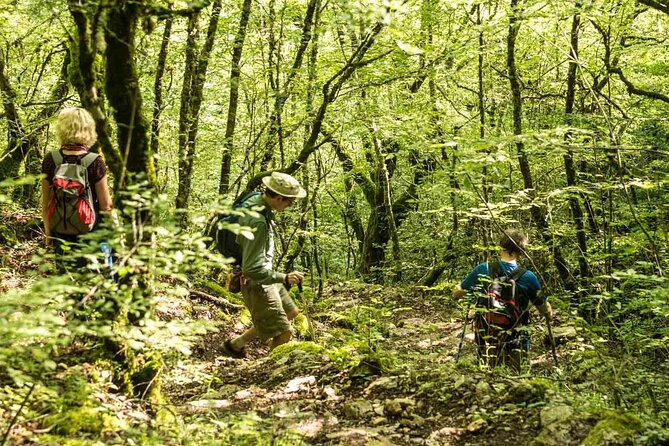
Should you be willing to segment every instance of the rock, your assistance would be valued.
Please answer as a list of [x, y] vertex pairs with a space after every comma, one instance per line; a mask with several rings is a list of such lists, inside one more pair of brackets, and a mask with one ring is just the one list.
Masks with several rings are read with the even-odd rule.
[[475, 392], [479, 399], [480, 400], [484, 397], [489, 395], [489, 393], [493, 390], [487, 381], [481, 381], [477, 383], [475, 388]]
[[370, 383], [366, 389], [365, 388], [365, 393], [368, 394], [374, 391], [390, 389], [394, 389], [398, 387], [398, 381], [397, 377], [393, 376], [388, 376], [386, 377], [382, 377], [377, 379]]
[[[553, 328], [552, 332], [556, 345], [565, 344], [570, 341], [576, 340], [578, 337], [577, 329], [572, 326], [558, 326]], [[546, 345], [550, 345], [550, 339], [547, 334], [545, 341], [546, 341]]]
[[372, 403], [366, 400], [357, 400], [350, 402], [346, 403], [343, 408], [344, 413], [348, 418], [355, 419], [367, 418], [373, 414], [373, 408]]
[[374, 417], [371, 421], [371, 425], [373, 426], [377, 426], [382, 425], [387, 423], [387, 419], [386, 418], [382, 416], [377, 416], [379, 417]]
[[549, 426], [556, 423], [568, 423], [572, 416], [574, 412], [571, 406], [565, 405], [559, 405], [557, 406], [550, 406], [543, 409], [540, 414], [541, 426], [544, 427]]
[[505, 398], [504, 402], [507, 403], [517, 404], [524, 403], [528, 404], [544, 400], [547, 387], [546, 383], [538, 380], [533, 380], [528, 382], [519, 382], [511, 388]]
[[603, 417], [588, 434], [586, 438], [581, 442], [581, 446], [624, 446], [634, 444], [634, 439], [638, 438], [643, 429], [643, 422], [633, 414], [610, 412]]
[[400, 415], [408, 409], [412, 407], [416, 404], [414, 399], [410, 398], [397, 398], [390, 400], [386, 400], [384, 404], [384, 411], [387, 415], [391, 416], [395, 416]]
[[400, 420], [400, 425], [413, 429], [423, 426], [425, 423], [425, 419], [417, 414], [413, 414], [410, 418], [404, 418]]
[[384, 409], [385, 413], [391, 416], [401, 415], [402, 411], [402, 407], [398, 400], [386, 400], [384, 404]]
[[449, 427], [445, 427], [431, 433], [428, 438], [426, 442], [427, 446], [450, 446], [455, 445], [460, 436], [466, 432], [464, 429], [458, 428]]
[[482, 419], [477, 419], [473, 421], [466, 427], [467, 431], [471, 433], [475, 433], [487, 427], [487, 425], [488, 425], [486, 421]]

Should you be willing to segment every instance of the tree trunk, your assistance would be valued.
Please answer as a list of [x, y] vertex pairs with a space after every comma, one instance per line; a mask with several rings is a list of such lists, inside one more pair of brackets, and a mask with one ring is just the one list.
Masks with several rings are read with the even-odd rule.
[[[170, 16], [166, 19], [163, 33], [154, 82], [154, 102], [153, 113], [151, 123], [151, 135], [150, 146], [151, 152], [155, 155], [159, 154], [160, 148], [160, 121], [163, 105], [163, 91], [162, 86], [171, 32], [173, 17]], [[159, 169], [158, 162], [156, 159], [155, 164], [156, 173]]]
[[0, 181], [17, 176], [21, 164], [27, 154], [28, 146], [28, 141], [25, 136], [25, 131], [23, 126], [15, 103], [17, 95], [10, 82], [5, 72], [5, 53], [0, 48], [0, 92], [2, 96], [2, 101], [7, 123], [8, 134], [7, 137], [7, 147], [0, 160]]
[[135, 58], [135, 38], [140, 5], [132, 1], [122, 1], [115, 7], [109, 9], [105, 29], [106, 47], [105, 51], [106, 61], [106, 78], [105, 89], [106, 95], [114, 111], [115, 120], [118, 126], [117, 133], [118, 145], [123, 156], [121, 174], [116, 178], [120, 189], [127, 184], [127, 174], [144, 174], [153, 188], [157, 182], [148, 140], [149, 124], [143, 115], [141, 94]]
[[[572, 26], [570, 36], [570, 57], [567, 80], [567, 89], [565, 111], [568, 122], [567, 124], [571, 125], [571, 118], [574, 108], [576, 80], [579, 54], [578, 49], [579, 40], [580, 12], [581, 5], [580, 1], [576, 1], [575, 4], [576, 11], [572, 19]], [[577, 242], [579, 250], [578, 256], [579, 262], [579, 269], [581, 280], [587, 280], [590, 276], [590, 270], [587, 257], [587, 246], [584, 221], [584, 214], [578, 199], [578, 195], [574, 192], [570, 192], [569, 201], [570, 208], [576, 229]], [[572, 149], [568, 149], [563, 157], [567, 182], [567, 186], [571, 188], [576, 187], [577, 183]], [[569, 134], [565, 138], [570, 139]]]
[[[261, 170], [264, 171], [268, 169], [273, 158], [275, 144], [279, 143], [281, 158], [281, 167], [284, 163], [284, 155], [282, 143], [283, 137], [282, 133], [281, 118], [285, 103], [292, 93], [297, 75], [302, 67], [303, 58], [311, 38], [316, 6], [319, 2], [318, 0], [309, 0], [303, 23], [301, 39], [291, 69], [283, 86], [280, 85], [278, 71], [280, 57], [276, 56], [277, 71], [274, 75], [270, 69], [270, 84], [273, 84], [274, 103], [273, 107], [273, 111], [269, 119], [268, 139], [266, 145], [264, 155], [261, 164]], [[271, 65], [272, 52], [270, 50], [270, 67]], [[272, 78], [276, 75], [275, 79]]]
[[97, 58], [98, 54], [97, 41], [102, 32], [103, 27], [100, 22], [103, 11], [99, 8], [89, 11], [86, 5], [77, 0], [68, 0], [68, 5], [78, 32], [76, 41], [71, 42], [70, 52], [74, 69], [70, 71], [70, 81], [77, 91], [82, 104], [92, 115], [96, 123], [96, 130], [98, 141], [93, 147], [93, 151], [101, 151], [104, 155], [106, 164], [116, 179], [115, 189], [119, 190], [125, 167], [121, 155], [118, 149], [112, 142], [110, 137], [113, 133], [105, 110], [103, 98], [98, 95], [98, 87], [96, 79], [100, 68]]
[[[512, 95], [513, 117], [513, 127], [515, 135], [521, 135], [523, 130], [522, 123], [522, 103], [520, 82], [515, 60], [515, 46], [520, 24], [518, 14], [518, 0], [511, 0], [511, 11], [507, 43], [507, 67]], [[553, 239], [546, 220], [543, 209], [534, 204], [531, 208], [531, 215], [541, 234], [544, 241], [549, 247], [553, 256], [554, 263], [561, 279], [567, 289], [571, 291], [575, 289], [572, 278], [561, 251]], [[536, 197], [529, 161], [526, 154], [523, 141], [518, 140], [515, 145], [517, 150], [519, 166], [522, 175], [524, 188], [532, 199]]]
[[244, 0], [242, 8], [239, 26], [234, 40], [230, 76], [230, 89], [228, 110], [224, 140], [223, 155], [221, 167], [221, 176], [219, 186], [219, 194], [223, 195], [228, 193], [230, 186], [230, 177], [232, 157], [234, 149], [234, 136], [236, 123], [241, 72], [241, 67], [240, 63], [242, 55], [246, 34], [247, 25], [250, 17], [252, 0]]
[[196, 140], [199, 122], [199, 113], [203, 98], [203, 90], [208, 68], [209, 60], [214, 43], [222, 4], [222, 0], [214, 0], [205, 42], [197, 60], [197, 66], [190, 78], [191, 86], [189, 90], [191, 94], [186, 99], [188, 106], [185, 111], [186, 113], [184, 135], [180, 132], [179, 180], [179, 185], [176, 203], [177, 209], [187, 209], [191, 188], [192, 174]]

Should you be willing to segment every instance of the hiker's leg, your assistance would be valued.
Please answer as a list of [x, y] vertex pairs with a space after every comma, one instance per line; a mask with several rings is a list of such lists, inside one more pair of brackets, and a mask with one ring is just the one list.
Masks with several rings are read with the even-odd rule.
[[281, 298], [282, 305], [283, 309], [286, 314], [288, 320], [292, 321], [300, 312], [289, 293], [287, 291], [284, 286], [279, 284], [277, 286], [277, 290]]
[[231, 340], [231, 343], [234, 349], [238, 351], [242, 350], [246, 344], [247, 344], [258, 337], [256, 328], [254, 326], [244, 332], [239, 336]]
[[510, 351], [509, 352], [509, 364], [519, 375], [522, 371], [522, 369], [527, 360], [530, 341], [529, 332], [527, 331], [527, 327], [522, 327], [514, 332], [513, 340], [509, 344]]
[[[288, 341], [292, 335], [291, 330], [291, 326], [284, 308], [284, 304], [281, 291], [282, 284], [264, 285], [250, 285], [247, 283], [243, 290], [246, 305], [250, 312], [256, 334], [263, 342], [273, 338], [272, 345], [279, 345]], [[289, 307], [291, 313], [295, 308], [293, 303], [293, 307]], [[249, 337], [255, 333], [247, 333]]]
[[289, 342], [292, 336], [292, 330], [288, 330], [273, 338], [270, 344], [270, 351], [277, 347], [278, 346], [286, 343]]

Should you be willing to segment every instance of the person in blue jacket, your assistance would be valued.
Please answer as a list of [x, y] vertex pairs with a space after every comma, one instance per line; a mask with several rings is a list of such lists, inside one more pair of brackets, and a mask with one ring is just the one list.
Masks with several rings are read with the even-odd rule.
[[[472, 291], [477, 297], [485, 295], [488, 291], [491, 281], [497, 276], [503, 275], [509, 278], [513, 277], [516, 285], [515, 299], [518, 312], [520, 316], [512, 328], [507, 330], [498, 330], [491, 332], [488, 326], [484, 331], [484, 324], [482, 311], [477, 311], [474, 323], [477, 330], [477, 343], [479, 347], [479, 354], [485, 354], [485, 344], [492, 345], [493, 349], [493, 356], [492, 365], [502, 362], [508, 362], [519, 371], [522, 358], [529, 348], [530, 341], [528, 330], [523, 328], [529, 323], [529, 306], [530, 302], [535, 306], [541, 314], [553, 318], [554, 312], [550, 304], [545, 297], [540, 294], [541, 285], [536, 275], [531, 271], [519, 268], [518, 259], [524, 254], [528, 244], [528, 238], [526, 234], [516, 230], [506, 230], [501, 236], [498, 244], [500, 249], [498, 262], [483, 262], [476, 266], [465, 278], [461, 283], [455, 286], [452, 294], [455, 299], [459, 299]], [[480, 307], [482, 299], [478, 298], [478, 304]]]

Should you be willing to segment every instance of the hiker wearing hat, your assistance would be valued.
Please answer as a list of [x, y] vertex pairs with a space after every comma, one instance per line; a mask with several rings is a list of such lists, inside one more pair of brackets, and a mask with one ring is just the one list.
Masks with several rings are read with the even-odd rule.
[[290, 321], [298, 315], [299, 311], [286, 289], [302, 281], [305, 275], [298, 271], [283, 273], [275, 270], [273, 265], [274, 249], [274, 213], [283, 211], [292, 205], [297, 198], [305, 198], [306, 192], [295, 178], [285, 173], [275, 172], [270, 176], [264, 177], [263, 182], [266, 187], [263, 193], [249, 199], [248, 209], [262, 209], [254, 215], [247, 214], [239, 220], [239, 225], [253, 228], [254, 238], [250, 240], [240, 234], [237, 239], [242, 251], [242, 270], [245, 281], [242, 291], [245, 303], [251, 314], [253, 327], [234, 339], [227, 339], [224, 344], [224, 350], [233, 357], [244, 357], [244, 345], [257, 337], [264, 341], [271, 340], [270, 349], [289, 341], [292, 335]]

